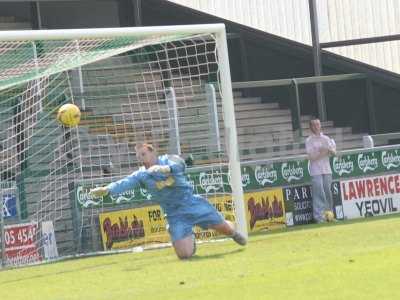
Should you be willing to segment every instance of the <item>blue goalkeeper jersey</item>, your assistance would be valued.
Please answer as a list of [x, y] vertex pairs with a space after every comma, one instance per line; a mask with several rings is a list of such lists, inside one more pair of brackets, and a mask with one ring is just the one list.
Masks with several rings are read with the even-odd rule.
[[163, 155], [158, 157], [158, 160], [156, 164], [170, 167], [171, 173], [165, 174], [158, 172], [149, 173], [144, 166], [142, 167], [128, 176], [118, 181], [109, 184], [107, 187], [109, 191], [112, 195], [116, 195], [139, 186], [144, 186], [151, 195], [153, 200], [159, 203], [164, 212], [168, 216], [172, 216], [189, 210], [193, 203], [198, 198], [193, 195], [193, 188], [186, 178], [185, 171], [186, 166], [184, 160], [178, 156], [174, 155]]

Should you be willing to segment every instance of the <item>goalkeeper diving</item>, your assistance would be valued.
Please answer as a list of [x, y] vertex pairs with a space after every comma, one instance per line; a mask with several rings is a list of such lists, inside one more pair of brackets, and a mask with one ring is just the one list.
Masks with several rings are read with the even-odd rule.
[[197, 225], [204, 229], [213, 229], [220, 233], [230, 237], [237, 243], [243, 246], [247, 244], [247, 239], [240, 233], [236, 231], [232, 223], [224, 220], [220, 213], [204, 198], [199, 195], [193, 193], [193, 189], [191, 185], [187, 180], [185, 174], [186, 165], [184, 160], [176, 155], [162, 155], [158, 156], [156, 151], [151, 144], [144, 143], [136, 145], [135, 149], [138, 160], [144, 165], [141, 168], [119, 181], [113, 182], [104, 187], [93, 188], [90, 192], [93, 197], [101, 197], [108, 194], [117, 195], [141, 185], [145, 186], [147, 190], [160, 205], [167, 218], [168, 224], [168, 230], [177, 256], [181, 259], [187, 259], [194, 255], [196, 250], [196, 246], [193, 231], [193, 227]]

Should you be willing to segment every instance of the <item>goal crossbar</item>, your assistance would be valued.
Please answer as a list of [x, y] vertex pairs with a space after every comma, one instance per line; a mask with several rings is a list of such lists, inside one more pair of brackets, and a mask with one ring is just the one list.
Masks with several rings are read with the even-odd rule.
[[199, 25], [184, 25], [168, 26], [146, 27], [135, 27], [113, 28], [74, 29], [35, 30], [11, 31], [0, 31], [0, 41], [19, 41], [23, 40], [27, 41], [44, 40], [81, 39], [86, 39], [110, 37], [124, 37], [131, 36], [140, 37], [154, 35], [177, 35], [188, 36], [194, 34], [204, 34], [212, 32], [216, 33], [221, 32], [225, 32], [225, 24], [201, 24]]

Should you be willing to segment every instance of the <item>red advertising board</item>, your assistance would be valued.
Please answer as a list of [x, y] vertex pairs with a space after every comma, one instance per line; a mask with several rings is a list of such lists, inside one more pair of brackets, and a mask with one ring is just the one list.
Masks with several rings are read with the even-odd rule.
[[4, 236], [5, 240], [5, 264], [9, 266], [12, 265], [16, 265], [27, 264], [36, 262], [41, 261], [41, 257], [38, 250], [37, 243], [37, 223], [26, 223], [24, 224], [20, 224], [5, 226], [5, 232]]

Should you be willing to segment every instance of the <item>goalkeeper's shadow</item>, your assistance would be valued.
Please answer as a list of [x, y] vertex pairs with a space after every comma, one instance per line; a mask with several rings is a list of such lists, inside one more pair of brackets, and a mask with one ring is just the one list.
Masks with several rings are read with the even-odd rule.
[[239, 248], [241, 249], [237, 249], [230, 251], [221, 253], [217, 253], [206, 255], [195, 255], [190, 258], [189, 261], [200, 261], [210, 259], [220, 259], [225, 258], [225, 256], [236, 254], [245, 251], [245, 248]]

